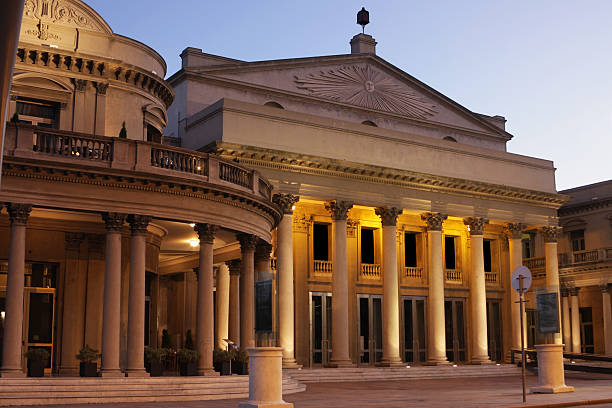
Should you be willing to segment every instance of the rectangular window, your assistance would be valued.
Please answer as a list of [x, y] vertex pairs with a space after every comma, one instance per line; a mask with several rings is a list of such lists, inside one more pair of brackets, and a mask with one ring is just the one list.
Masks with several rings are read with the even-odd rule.
[[361, 263], [366, 264], [374, 264], [374, 229], [362, 228], [361, 231]]
[[329, 224], [314, 223], [313, 228], [313, 254], [314, 260], [329, 261], [329, 245], [328, 241], [329, 237]]
[[456, 269], [455, 254], [455, 237], [451, 236], [445, 236], [445, 269], [453, 270]]
[[570, 234], [570, 238], [572, 247], [572, 251], [581, 251], [585, 250], [584, 230], [577, 230], [575, 231], [571, 231]]
[[20, 97], [16, 103], [16, 112], [20, 121], [26, 123], [44, 127], [58, 128], [59, 120], [60, 103]]
[[417, 267], [417, 249], [416, 234], [407, 232], [404, 234], [405, 264], [406, 267]]
[[257, 282], [255, 284], [255, 330], [258, 332], [268, 332], [272, 331], [272, 281], [270, 280]]
[[491, 245], [491, 241], [489, 240], [484, 240], [483, 243], [484, 266], [485, 273], [486, 272], [492, 272], [492, 260]]

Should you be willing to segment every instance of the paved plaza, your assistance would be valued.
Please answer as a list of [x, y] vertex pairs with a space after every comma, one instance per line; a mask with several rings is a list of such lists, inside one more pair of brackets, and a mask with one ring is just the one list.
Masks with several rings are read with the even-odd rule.
[[[433, 380], [417, 380], [374, 382], [356, 382], [308, 384], [306, 392], [286, 396], [285, 401], [294, 403], [296, 408], [312, 408], [331, 407], [335, 408], [376, 407], [394, 408], [405, 407], [447, 407], [451, 408], [468, 407], [573, 406], [587, 406], [598, 400], [608, 399], [607, 403], [594, 405], [598, 407], [612, 407], [612, 376], [607, 375], [576, 373], [567, 373], [566, 383], [575, 387], [576, 392], [556, 395], [532, 394], [527, 395], [527, 404], [523, 405], [521, 399], [521, 377], [453, 379]], [[236, 408], [243, 399], [214, 401], [165, 403], [131, 403], [70, 405], [74, 408], [166, 408]], [[528, 386], [537, 385], [537, 376], [529, 374], [527, 378]], [[59, 405], [48, 405], [47, 408], [61, 407]], [[571, 404], [582, 400], [582, 405]]]

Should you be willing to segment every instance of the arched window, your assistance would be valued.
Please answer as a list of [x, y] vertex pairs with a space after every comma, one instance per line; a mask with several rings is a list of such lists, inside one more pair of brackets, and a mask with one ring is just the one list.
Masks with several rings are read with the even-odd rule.
[[370, 126], [377, 127], [377, 124], [372, 121], [368, 120], [364, 121], [363, 120], [362, 124]]
[[270, 101], [263, 104], [266, 106], [272, 107], [280, 109], [284, 109], [284, 107], [280, 104], [274, 101]]
[[454, 138], [450, 136], [447, 136], [442, 139], [444, 140], [457, 143], [457, 140]]

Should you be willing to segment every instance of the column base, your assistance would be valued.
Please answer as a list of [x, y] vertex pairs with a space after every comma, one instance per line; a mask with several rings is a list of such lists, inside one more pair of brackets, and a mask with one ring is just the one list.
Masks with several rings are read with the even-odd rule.
[[403, 367], [407, 364], [400, 360], [402, 359], [392, 360], [384, 360], [383, 358], [383, 360], [375, 364], [376, 366], [381, 367]]
[[495, 362], [490, 360], [491, 359], [487, 356], [476, 356], [471, 359], [470, 364], [475, 365], [486, 365], [495, 364]]
[[423, 364], [423, 365], [428, 366], [450, 365], [453, 364], [447, 360], [445, 356], [444, 358], [433, 359], [430, 359], [424, 363]]
[[125, 377], [125, 373], [124, 373], [119, 369], [101, 369], [100, 372], [100, 377], [105, 378], [112, 378]]
[[297, 364], [297, 361], [293, 358], [289, 358], [291, 359], [283, 359], [282, 362], [282, 368], [285, 369], [301, 369], [302, 367], [302, 365]]
[[209, 369], [198, 369], [197, 373], [199, 377], [200, 376], [205, 376], [209, 377], [218, 376], [221, 374], [212, 368], [207, 368]]
[[127, 369], [125, 373], [126, 378], [127, 377], [132, 377], [141, 378], [150, 377], [150, 374], [143, 369]]
[[0, 370], [0, 377], [5, 378], [21, 378], [26, 377], [26, 373], [20, 369], [7, 369], [3, 370]]
[[326, 367], [333, 368], [352, 368], [356, 367], [356, 363], [355, 365], [351, 360], [331, 360], [326, 366]]
[[258, 401], [254, 402], [239, 403], [238, 408], [292, 408], [295, 406], [291, 403], [288, 403], [283, 401], [279, 402], [260, 402]]
[[563, 385], [561, 386], [542, 386], [534, 387], [530, 388], [530, 392], [533, 393], [543, 393], [552, 394], [557, 393], [574, 392], [574, 387], [572, 386]]

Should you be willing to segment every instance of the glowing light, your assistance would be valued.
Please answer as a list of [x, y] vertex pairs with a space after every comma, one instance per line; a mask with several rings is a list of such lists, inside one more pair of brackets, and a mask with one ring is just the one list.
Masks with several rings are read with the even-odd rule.
[[453, 364], [453, 367], [457, 367], [457, 364]]
[[500, 363], [496, 363], [496, 366], [500, 366], [501, 364]]
[[409, 365], [407, 365], [406, 368], [411, 368], [411, 366]]
[[294, 204], [292, 207], [292, 211], [294, 211], [296, 207]]
[[571, 361], [571, 364], [575, 364], [575, 361]]
[[195, 223], [191, 223], [188, 225], [192, 228], [196, 227], [195, 226]]
[[194, 238], [189, 241], [189, 244], [190, 246], [195, 248], [195, 247], [199, 246], [199, 240]]
[[5, 317], [5, 311], [1, 311], [3, 312], [0, 312], [0, 317], [3, 321]]
[[197, 170], [200, 171], [201, 170], [201, 166], [197, 166]]

